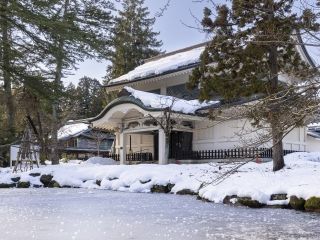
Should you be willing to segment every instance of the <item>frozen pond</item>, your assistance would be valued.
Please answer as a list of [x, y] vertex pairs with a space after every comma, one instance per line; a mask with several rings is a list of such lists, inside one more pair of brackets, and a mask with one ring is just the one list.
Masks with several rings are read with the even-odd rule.
[[0, 191], [0, 240], [36, 239], [43, 240], [65, 240], [74, 239], [97, 240], [124, 240], [128, 239], [151, 240], [184, 239], [200, 240], [209, 239], [320, 239], [320, 215], [303, 213], [291, 210], [269, 209], [252, 209], [237, 207], [232, 207], [198, 201], [194, 197], [186, 196], [176, 196], [160, 194], [139, 194], [80, 189], [9, 189]]

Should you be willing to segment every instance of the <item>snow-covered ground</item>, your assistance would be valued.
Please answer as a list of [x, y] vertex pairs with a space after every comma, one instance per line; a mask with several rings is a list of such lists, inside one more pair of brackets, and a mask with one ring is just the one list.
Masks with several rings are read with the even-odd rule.
[[[48, 166], [37, 168], [27, 172], [13, 174], [11, 169], [8, 168], [0, 169], [0, 183], [12, 183], [12, 177], [20, 177], [22, 182], [29, 182], [33, 185], [43, 185], [40, 181], [40, 176], [33, 177], [28, 174], [33, 173], [48, 174], [53, 176], [53, 180], [57, 181], [62, 186], [80, 187], [91, 189], [101, 189], [114, 190], [126, 192], [149, 192], [154, 185], [163, 185], [174, 184], [171, 192], [176, 193], [182, 190], [187, 189], [199, 194], [201, 197], [217, 203], [221, 203], [226, 195], [233, 195], [249, 197], [262, 203], [273, 205], [276, 202], [270, 202], [270, 194], [285, 194], [289, 197], [293, 195], [307, 199], [312, 196], [316, 196], [320, 197], [320, 153], [296, 153], [285, 156], [286, 167], [278, 172], [272, 172], [272, 162], [258, 164], [253, 162], [247, 164], [238, 169], [239, 170], [224, 181], [217, 185], [211, 184], [204, 186], [203, 183], [209, 183], [235, 166], [237, 164], [222, 164], [214, 163], [208, 164], [178, 165], [174, 164], [166, 165], [147, 164], [135, 165], [105, 165], [89, 163], [82, 164], [74, 163], [63, 163], [57, 166]], [[97, 179], [100, 185], [97, 185]]]

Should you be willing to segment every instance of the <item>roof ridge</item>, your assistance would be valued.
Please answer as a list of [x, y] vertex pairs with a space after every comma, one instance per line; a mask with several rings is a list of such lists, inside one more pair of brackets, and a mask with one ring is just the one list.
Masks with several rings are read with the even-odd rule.
[[208, 41], [201, 43], [190, 46], [180, 49], [175, 50], [170, 52], [158, 55], [144, 60], [144, 63], [148, 63], [163, 58], [173, 55], [191, 50], [204, 46], [205, 46], [211, 41]]

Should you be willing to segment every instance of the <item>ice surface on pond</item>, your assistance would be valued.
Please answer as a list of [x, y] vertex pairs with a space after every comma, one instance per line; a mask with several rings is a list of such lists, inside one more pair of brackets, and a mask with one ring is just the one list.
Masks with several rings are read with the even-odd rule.
[[168, 194], [142, 194], [80, 189], [9, 189], [0, 191], [0, 240], [23, 240], [27, 239], [56, 240], [82, 239], [89, 240], [125, 240], [129, 239], [154, 240], [185, 240], [190, 239], [194, 240], [215, 239], [319, 239], [320, 233], [320, 215], [279, 209], [252, 209], [226, 206], [219, 204], [200, 202], [189, 196], [176, 196]]

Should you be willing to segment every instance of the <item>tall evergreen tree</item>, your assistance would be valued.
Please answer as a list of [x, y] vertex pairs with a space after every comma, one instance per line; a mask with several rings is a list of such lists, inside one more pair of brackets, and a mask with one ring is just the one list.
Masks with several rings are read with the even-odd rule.
[[78, 117], [81, 118], [86, 118], [93, 117], [97, 115], [102, 111], [104, 103], [104, 92], [102, 87], [98, 80], [90, 78], [85, 76], [85, 77], [81, 78], [78, 85], [77, 90], [77, 99], [79, 106]]
[[[65, 88], [64, 92], [60, 106], [62, 113], [65, 113], [71, 111], [76, 115], [76, 113], [78, 108], [79, 103], [78, 98], [77, 90], [76, 86], [72, 83], [71, 83]], [[75, 117], [74, 119], [78, 117], [76, 116]], [[70, 120], [72, 119], [67, 119]]]
[[[293, 90], [293, 82], [310, 79], [314, 71], [301, 58], [296, 48], [299, 43], [297, 39], [299, 32], [304, 30], [317, 31], [318, 27], [315, 16], [309, 8], [300, 13], [293, 12], [294, 0], [233, 0], [230, 7], [226, 5], [217, 6], [213, 11], [205, 7], [202, 23], [205, 30], [213, 36], [201, 57], [201, 65], [194, 70], [189, 83], [190, 87], [200, 87], [200, 99], [205, 100], [217, 93], [227, 99], [236, 99], [243, 96], [249, 96], [256, 93], [263, 93], [266, 97], [260, 107], [248, 114], [256, 127], [267, 124], [270, 128], [270, 134], [273, 144], [273, 167], [274, 171], [281, 169], [284, 165], [282, 140], [288, 130], [290, 125], [294, 127], [299, 125], [304, 116], [291, 115], [298, 103], [303, 104], [305, 96]], [[281, 84], [278, 78], [280, 74], [288, 76], [292, 80], [291, 84]], [[289, 119], [291, 123], [287, 124]]]
[[[110, 44], [108, 36], [111, 24], [113, 4], [107, 0], [98, 0], [94, 1], [86, 0], [55, 0], [45, 1], [15, 0], [9, 1], [5, 0], [0, 2], [0, 85], [3, 89], [6, 115], [5, 119], [7, 123], [5, 128], [9, 129], [11, 138], [8, 142], [14, 138], [16, 117], [15, 101], [12, 87], [18, 88], [22, 86], [35, 91], [50, 100], [52, 105], [51, 112], [53, 120], [51, 136], [53, 143], [57, 144], [57, 131], [60, 119], [59, 115], [61, 110], [59, 101], [62, 100], [64, 88], [62, 84], [62, 79], [69, 70], [76, 67], [77, 62], [81, 61], [85, 58], [107, 58]], [[54, 164], [58, 162], [57, 154], [53, 151]]]
[[112, 31], [112, 39], [113, 51], [111, 55], [111, 65], [107, 71], [107, 78], [110, 79], [115, 78], [124, 74], [141, 64], [143, 60], [154, 56], [160, 54], [160, 47], [162, 46], [162, 42], [157, 40], [158, 33], [153, 30], [153, 26], [155, 22], [155, 18], [149, 17], [150, 13], [147, 7], [144, 7], [144, 0], [122, 0], [122, 9], [118, 11], [114, 21], [114, 27]]
[[40, 75], [37, 66], [41, 59], [39, 56], [39, 49], [46, 48], [47, 46], [45, 42], [36, 32], [39, 27], [40, 22], [43, 17], [38, 11], [38, 7], [34, 1], [26, 0], [5, 0], [0, 2], [0, 81], [3, 82], [4, 96], [4, 100], [6, 116], [6, 124], [5, 128], [8, 129], [8, 136], [9, 141], [13, 139], [15, 134], [15, 109], [14, 98], [12, 89], [13, 85], [27, 85], [39, 91], [43, 90], [42, 83], [44, 79]]
[[57, 1], [52, 1], [51, 4], [45, 4], [43, 10], [47, 17], [46, 21], [44, 21], [41, 29], [42, 33], [49, 42], [51, 47], [49, 50], [49, 57], [46, 64], [50, 71], [53, 81], [54, 96], [52, 108], [52, 115], [53, 119], [52, 132], [53, 150], [51, 159], [54, 165], [58, 163], [58, 153], [54, 150], [58, 143], [57, 136], [57, 132], [59, 128], [59, 104], [60, 94], [63, 88], [62, 79], [67, 70], [74, 68], [79, 61], [83, 61], [84, 58], [106, 58], [108, 52], [109, 46], [108, 36], [111, 25], [111, 10], [113, 6], [108, 0], [85, 1], [75, 0], [59, 0]]

